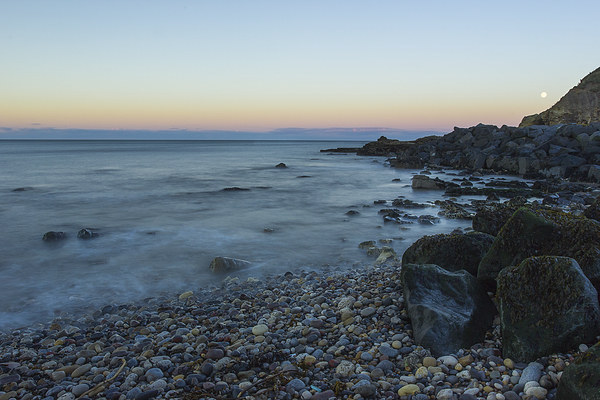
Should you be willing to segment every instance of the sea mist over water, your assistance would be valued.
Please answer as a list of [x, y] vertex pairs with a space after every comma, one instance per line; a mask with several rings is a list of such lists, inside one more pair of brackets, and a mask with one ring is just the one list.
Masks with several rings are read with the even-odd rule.
[[[453, 231], [454, 227], [470, 225], [466, 222], [443, 220], [437, 225], [408, 225], [384, 224], [374, 200], [382, 199], [390, 201], [401, 195], [422, 202], [437, 200], [441, 193], [433, 191], [412, 192], [410, 178], [416, 171], [392, 169], [384, 165], [384, 158], [323, 154], [320, 149], [335, 147], [356, 147], [362, 144], [341, 142], [199, 141], [0, 141], [0, 165], [3, 175], [0, 185], [0, 207], [2, 255], [0, 262], [0, 292], [4, 295], [0, 312], [0, 329], [47, 321], [66, 312], [80, 312], [110, 303], [118, 304], [164, 294], [173, 295], [219, 283], [224, 278], [210, 273], [207, 266], [215, 256], [228, 256], [252, 261], [253, 267], [239, 274], [240, 278], [310, 268], [321, 269], [329, 265], [338, 269], [364, 266], [374, 262], [356, 247], [361, 241], [395, 238], [392, 245], [399, 254], [422, 235]], [[42, 242], [42, 234], [51, 230], [67, 232], [68, 239], [53, 243]], [[77, 239], [76, 232], [83, 227], [94, 228], [101, 236], [87, 241]], [[413, 214], [437, 214], [438, 208], [407, 210]], [[354, 216], [345, 215], [350, 209], [361, 213]], [[288, 168], [274, 168], [280, 162], [287, 164]], [[222, 191], [234, 187], [250, 190]]]

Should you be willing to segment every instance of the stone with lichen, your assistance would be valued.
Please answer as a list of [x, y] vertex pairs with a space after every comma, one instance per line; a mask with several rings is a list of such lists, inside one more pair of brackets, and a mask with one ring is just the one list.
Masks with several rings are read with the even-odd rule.
[[490, 288], [495, 286], [495, 280], [501, 270], [509, 266], [516, 265], [526, 258], [534, 256], [546, 255], [570, 257], [576, 260], [583, 272], [594, 285], [600, 284], [600, 223], [597, 221], [556, 210], [550, 210], [519, 208], [501, 229], [488, 252], [482, 260], [478, 268], [478, 279]]
[[592, 342], [600, 332], [600, 311], [597, 292], [576, 261], [567, 257], [542, 256], [527, 258], [517, 266], [512, 266], [503, 270], [498, 276], [497, 296], [503, 339], [503, 357], [521, 361], [529, 361], [558, 352], [569, 352], [579, 344]]
[[463, 234], [440, 234], [422, 237], [409, 247], [402, 256], [402, 264], [435, 264], [449, 271], [455, 271], [463, 269], [476, 276], [478, 266], [481, 260], [490, 247], [493, 242], [494, 237], [488, 234], [477, 232]]

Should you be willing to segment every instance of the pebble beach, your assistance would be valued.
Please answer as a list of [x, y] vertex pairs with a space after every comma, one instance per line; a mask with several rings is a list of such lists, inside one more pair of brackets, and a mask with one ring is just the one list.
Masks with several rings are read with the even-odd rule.
[[0, 399], [192, 399], [359, 399], [363, 398], [465, 400], [539, 399], [552, 398], [563, 370], [574, 358], [575, 354], [558, 354], [524, 365], [502, 357], [498, 317], [483, 343], [437, 358], [415, 343], [404, 303], [398, 265], [381, 265], [340, 272], [334, 270], [289, 272], [259, 280], [226, 278], [220, 286], [182, 293], [171, 298], [151, 298], [140, 304], [108, 305], [95, 312], [76, 319], [58, 319], [43, 328], [24, 328], [0, 334]]

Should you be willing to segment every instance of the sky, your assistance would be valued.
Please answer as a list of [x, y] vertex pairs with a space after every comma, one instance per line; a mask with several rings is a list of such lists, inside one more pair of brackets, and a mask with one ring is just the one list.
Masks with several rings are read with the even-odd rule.
[[523, 116], [546, 110], [587, 74], [600, 66], [598, 18], [600, 7], [599, 1], [487, 1], [319, 0], [289, 1], [85, 0], [1, 0], [0, 5], [0, 127], [14, 131], [44, 129], [219, 131], [269, 132], [291, 127], [304, 129], [381, 127], [399, 130], [450, 132], [454, 126], [470, 126], [482, 123], [517, 125]]

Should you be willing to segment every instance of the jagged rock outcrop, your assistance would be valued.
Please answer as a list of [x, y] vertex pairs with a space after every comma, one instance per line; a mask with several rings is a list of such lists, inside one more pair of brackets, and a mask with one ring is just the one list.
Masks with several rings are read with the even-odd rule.
[[582, 79], [579, 84], [567, 92], [557, 103], [547, 110], [540, 113], [524, 117], [519, 127], [538, 125], [576, 124], [587, 125], [593, 122], [600, 121], [600, 67]]

